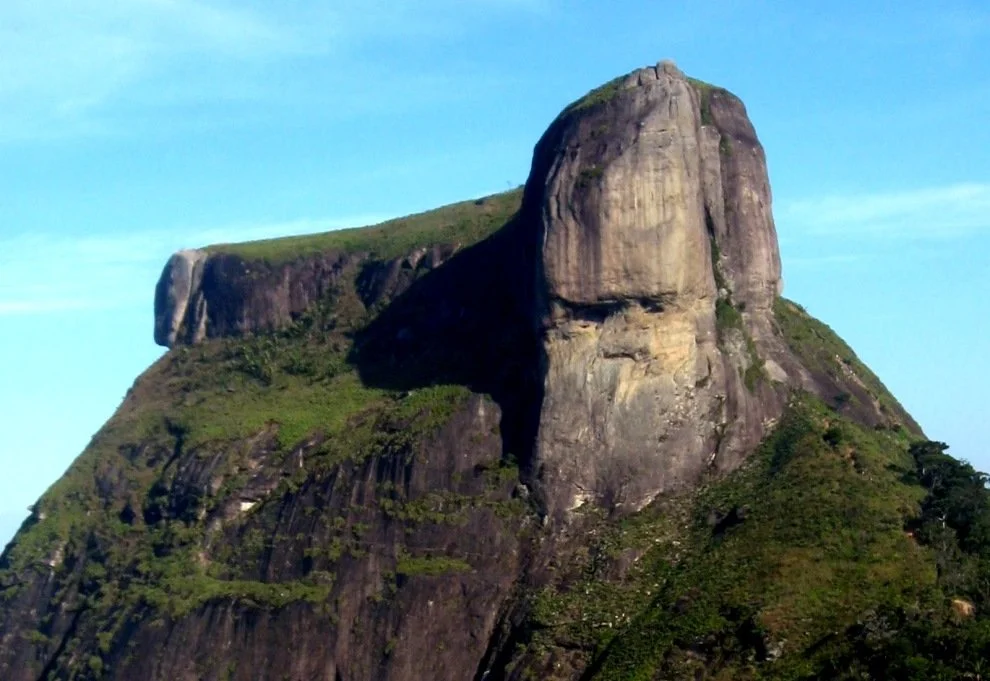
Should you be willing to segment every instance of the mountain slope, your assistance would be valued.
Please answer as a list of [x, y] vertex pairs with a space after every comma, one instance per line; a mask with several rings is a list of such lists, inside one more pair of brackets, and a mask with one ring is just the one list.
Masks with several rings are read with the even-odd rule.
[[985, 647], [990, 508], [980, 475], [943, 454], [840, 338], [780, 294], [779, 260], [762, 149], [739, 99], [662, 63], [620, 78], [566, 108], [538, 143], [526, 188], [361, 230], [182, 252], [169, 259], [156, 291], [155, 339], [171, 350], [137, 380], [121, 407], [62, 478], [44, 495], [0, 561], [0, 677], [7, 679], [372, 679], [937, 678], [976, 672]]

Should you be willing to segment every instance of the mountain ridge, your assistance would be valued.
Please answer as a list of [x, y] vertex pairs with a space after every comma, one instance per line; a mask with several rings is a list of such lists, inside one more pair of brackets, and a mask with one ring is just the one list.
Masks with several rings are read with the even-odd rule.
[[[951, 598], [983, 611], [977, 580], [958, 575], [946, 583], [943, 564], [968, 575], [982, 545], [976, 474], [945, 462], [885, 387], [832, 331], [780, 295], [780, 266], [763, 151], [739, 99], [663, 63], [625, 75], [566, 108], [537, 145], [526, 189], [470, 201], [359, 231], [181, 252], [168, 261], [156, 291], [155, 340], [171, 349], [138, 379], [119, 409], [62, 479], [46, 492], [0, 561], [0, 674], [10, 679], [488, 679], [821, 678], [843, 658], [882, 679], [876, 643], [854, 628], [884, 607], [908, 624], [887, 631], [913, 636], [912, 621], [951, 622]], [[935, 461], [976, 501], [955, 514], [940, 548], [926, 538], [926, 500], [949, 498], [925, 477]], [[958, 621], [976, 633], [980, 617]]]

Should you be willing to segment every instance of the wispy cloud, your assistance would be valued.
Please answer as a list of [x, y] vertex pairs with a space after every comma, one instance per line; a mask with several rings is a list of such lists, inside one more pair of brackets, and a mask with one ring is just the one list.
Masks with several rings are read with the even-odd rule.
[[30, 0], [8, 0], [0, 5], [0, 119], [5, 139], [60, 136], [97, 130], [100, 121], [90, 115], [140, 81], [156, 78], [186, 56], [197, 56], [228, 62], [267, 58], [291, 53], [301, 47], [289, 30], [248, 9], [190, 0], [47, 0], [41, 3]]
[[109, 234], [73, 237], [50, 234], [22, 234], [0, 240], [0, 316], [50, 313], [111, 308], [149, 303], [157, 277], [168, 256], [183, 247], [313, 233], [380, 222], [388, 216], [365, 215], [334, 219], [303, 219], [270, 224], [246, 224], [200, 229], [171, 229], [128, 234]]
[[554, 0], [343, 0], [333, 3], [264, 3], [259, 1], [199, 0], [7, 0], [0, 4], [0, 142], [19, 141], [118, 132], [127, 113], [136, 106], [145, 111], [185, 102], [199, 105], [233, 101], [284, 101], [286, 76], [299, 72], [293, 60], [321, 58], [319, 73], [330, 81], [350, 80], [367, 86], [368, 68], [375, 68], [378, 84], [392, 76], [415, 80], [432, 75], [378, 62], [376, 47], [387, 41], [458, 35], [493, 11], [538, 14], [546, 11]]
[[781, 202], [775, 212], [782, 230], [793, 231], [812, 236], [829, 235], [860, 238], [877, 238], [886, 237], [934, 239], [955, 238], [979, 232], [990, 232], [990, 183], [971, 182], [951, 185], [891, 192], [856, 194], [786, 201]]

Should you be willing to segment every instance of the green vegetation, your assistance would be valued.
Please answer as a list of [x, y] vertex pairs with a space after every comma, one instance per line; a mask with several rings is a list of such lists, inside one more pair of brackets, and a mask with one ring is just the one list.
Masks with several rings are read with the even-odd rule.
[[700, 103], [700, 114], [702, 125], [714, 125], [714, 120], [711, 111], [711, 94], [714, 89], [713, 86], [703, 81], [689, 78], [689, 82], [694, 86], [699, 95]]
[[582, 111], [611, 101], [621, 90], [621, 86], [628, 76], [628, 74], [616, 78], [590, 91], [584, 96], [567, 106], [564, 111], [566, 113], [572, 113]]
[[519, 208], [522, 196], [522, 188], [474, 200], [453, 204], [422, 213], [385, 222], [375, 226], [331, 231], [325, 233], [230, 244], [219, 244], [206, 247], [209, 252], [235, 254], [245, 258], [277, 263], [329, 251], [366, 252], [379, 259], [393, 258], [417, 248], [441, 244], [467, 245], [479, 241], [501, 227]]
[[738, 333], [744, 341], [748, 359], [747, 367], [743, 372], [744, 385], [751, 392], [755, 391], [758, 384], [766, 379], [764, 363], [751, 336], [746, 332], [741, 311], [732, 301], [731, 289], [722, 272], [721, 255], [714, 236], [710, 234], [710, 247], [713, 275], [716, 283], [717, 297], [715, 304], [716, 327], [721, 339]]
[[729, 286], [722, 271], [720, 250], [714, 234], [715, 228], [710, 216], [706, 209], [706, 228], [709, 234], [710, 254], [713, 275], [717, 291], [729, 290]]
[[142, 589], [139, 594], [145, 604], [160, 612], [168, 614], [173, 617], [180, 617], [211, 601], [231, 601], [243, 606], [264, 609], [273, 609], [283, 607], [292, 603], [303, 602], [318, 605], [327, 601], [332, 584], [319, 585], [297, 581], [270, 583], [241, 580], [221, 580], [201, 575], [197, 575], [167, 581], [159, 585]]
[[759, 355], [754, 341], [750, 335], [744, 333], [744, 337], [749, 363], [744, 373], [744, 384], [749, 391], [753, 392], [758, 384], [767, 378], [764, 361]]
[[[721, 642], [710, 652], [742, 679], [756, 667], [751, 657], [767, 656], [760, 647], [802, 651], [838, 627], [853, 623], [860, 612], [883, 600], [910, 601], [935, 580], [924, 553], [914, 548], [901, 530], [919, 496], [914, 488], [902, 484], [895, 470], [905, 466], [904, 443], [888, 435], [878, 435], [841, 422], [847, 445], [836, 450], [821, 437], [836, 421], [823, 407], [809, 403], [796, 407], [746, 470], [703, 491], [695, 502], [694, 522], [687, 535], [685, 557], [666, 578], [662, 595], [640, 616], [607, 655], [601, 679], [634, 679], [661, 669], [674, 678], [712, 663], [693, 660], [686, 649], [689, 641], [711, 639]], [[779, 659], [773, 664], [774, 679], [811, 671], [804, 659]]]
[[[805, 680], [816, 679], [983, 679], [990, 645], [990, 494], [987, 476], [947, 455], [943, 443], [910, 440], [904, 431], [866, 429], [807, 396], [793, 403], [775, 432], [740, 471], [695, 491], [665, 496], [640, 513], [617, 522], [588, 517], [590, 541], [581, 562], [532, 596], [525, 649], [512, 663], [522, 678], [546, 678], [554, 649], [587, 650], [591, 680], [699, 679]], [[617, 573], [617, 564], [632, 566]]]
[[[694, 492], [664, 498], [635, 516], [596, 528], [583, 564], [533, 596], [527, 656], [518, 663], [537, 671], [554, 646], [585, 648], [593, 655], [594, 679], [670, 679], [961, 678], [977, 669], [990, 631], [982, 617], [990, 590], [990, 571], [982, 563], [990, 535], [990, 496], [983, 486], [986, 478], [947, 456], [933, 443], [910, 444], [904, 433], [865, 429], [809, 398], [794, 404], [774, 434], [740, 471]], [[952, 598], [975, 604], [978, 615], [968, 620], [953, 614]], [[617, 580], [614, 565], [638, 555], [633, 567]], [[921, 530], [921, 526], [938, 533], [932, 540]], [[905, 664], [925, 671], [906, 672]]]
[[[56, 575], [56, 597], [65, 607], [91, 613], [91, 621], [102, 622], [97, 649], [106, 655], [131, 614], [149, 609], [163, 617], [180, 617], [214, 601], [233, 601], [242, 606], [273, 609], [300, 602], [323, 608], [335, 576], [323, 567], [346, 554], [355, 559], [367, 553], [357, 524], [345, 539], [331, 540], [323, 553], [305, 552], [315, 565], [301, 578], [274, 580], [258, 571], [268, 551], [293, 539], [277, 534], [277, 519], [263, 502], [232, 524], [240, 536], [216, 542], [203, 520], [236, 500], [260, 464], [273, 476], [272, 497], [275, 501], [325, 477], [344, 464], [376, 456], [393, 456], [411, 462], [425, 440], [445, 424], [472, 393], [460, 385], [428, 385], [403, 392], [364, 384], [350, 359], [354, 333], [374, 319], [374, 312], [365, 309], [347, 282], [292, 325], [275, 333], [210, 341], [170, 351], [138, 378], [121, 407], [62, 478], [39, 500], [34, 517], [5, 555], [0, 578], [0, 593], [7, 602], [16, 600], [20, 582], [31, 572]], [[184, 489], [175, 485], [175, 460], [210, 468], [210, 488]], [[405, 510], [428, 521], [426, 502], [418, 501]], [[459, 565], [438, 559], [421, 570], [453, 570]], [[507, 210], [516, 197], [496, 197], [497, 210]], [[32, 645], [48, 645], [44, 632], [35, 632]], [[303, 443], [308, 453], [304, 464], [293, 454]], [[473, 207], [484, 213], [495, 210], [488, 201]]]
[[404, 552], [400, 552], [397, 561], [396, 573], [405, 577], [418, 576], [435, 576], [457, 572], [470, 572], [472, 568], [468, 563], [461, 559], [445, 556], [436, 555], [418, 556], [414, 557]]
[[[861, 383], [879, 404], [882, 411], [911, 428], [917, 430], [901, 406], [874, 373], [861, 362], [849, 346], [829, 327], [811, 316], [800, 305], [779, 297], [774, 306], [774, 315], [781, 332], [790, 348], [810, 371], [836, 379], [844, 378], [854, 383]], [[844, 400], [848, 401], [852, 397], [846, 394]]]
[[718, 329], [723, 332], [729, 329], [742, 329], [742, 318], [741, 314], [731, 301], [721, 297], [717, 299], [715, 307], [716, 317], [716, 321]]
[[[288, 328], [270, 334], [218, 340], [169, 351], [136, 382], [122, 405], [64, 476], [45, 494], [0, 565], [0, 600], [12, 603], [31, 574], [52, 580], [53, 601], [100, 624], [86, 642], [80, 633], [66, 648], [94, 678], [102, 675], [130, 621], [149, 615], [167, 622], [219, 601], [266, 611], [296, 604], [330, 614], [341, 564], [373, 557], [386, 565], [380, 602], [396, 594], [400, 579], [472, 572], [466, 559], [412, 540], [468, 524], [480, 514], [515, 522], [528, 512], [528, 501], [508, 497], [521, 473], [513, 460], [492, 460], [450, 478], [455, 486], [411, 497], [392, 472], [430, 456], [428, 442], [473, 396], [465, 386], [440, 384], [400, 390], [365, 384], [353, 360], [354, 336], [376, 318], [346, 282]], [[587, 679], [935, 679], [984, 678], [990, 656], [990, 497], [987, 476], [948, 456], [942, 443], [913, 440], [907, 428], [858, 426], [842, 407], [858, 397], [842, 392], [828, 405], [797, 393], [776, 429], [744, 466], [729, 476], [657, 500], [639, 513], [618, 519], [590, 509], [575, 522], [573, 561], [554, 565], [531, 594], [516, 661], [523, 678], [537, 678], [556, 650], [577, 651], [592, 665]], [[476, 241], [518, 208], [518, 191], [365, 230], [214, 248], [272, 262], [326, 249], [365, 250], [384, 257], [434, 239]], [[810, 370], [834, 378], [839, 386], [860, 385], [890, 416], [907, 419], [898, 403], [832, 330], [782, 298], [773, 309], [782, 337]], [[726, 281], [712, 240], [713, 273], [721, 295], [714, 306], [719, 334], [744, 347], [750, 361], [742, 379], [752, 392], [767, 376]], [[329, 503], [336, 485], [358, 491], [356, 469], [369, 483], [340, 507]], [[42, 625], [20, 639], [41, 650], [56, 644]], [[311, 520], [305, 529], [285, 530], [285, 509]], [[615, 80], [584, 105], [606, 102], [620, 86]], [[368, 536], [379, 520], [386, 538]], [[600, 178], [601, 169], [589, 168], [587, 182]], [[289, 556], [271, 569], [271, 555]]]
[[579, 173], [576, 183], [577, 188], [581, 189], [585, 189], [591, 186], [604, 175], [604, 170], [600, 167], [596, 165], [585, 168], [582, 169]]
[[719, 148], [721, 155], [727, 157], [732, 155], [733, 151], [731, 140], [727, 136], [723, 134], [720, 138], [719, 144]]
[[700, 111], [701, 123], [704, 125], [714, 125], [715, 123], [711, 109], [711, 99], [713, 94], [717, 93], [721, 95], [726, 95], [731, 96], [728, 91], [701, 80], [692, 78], [688, 78], [689, 83], [693, 86], [699, 96], [700, 104]]

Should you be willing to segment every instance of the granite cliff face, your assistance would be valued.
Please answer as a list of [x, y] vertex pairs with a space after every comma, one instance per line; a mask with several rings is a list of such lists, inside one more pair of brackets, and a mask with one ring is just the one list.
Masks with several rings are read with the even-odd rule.
[[[373, 228], [286, 240], [181, 251], [168, 260], [155, 293], [155, 341], [171, 350], [139, 379], [119, 410], [62, 480], [44, 496], [0, 563], [0, 679], [294, 679], [615, 679], [605, 631], [630, 625], [633, 611], [646, 607], [667, 569], [689, 559], [690, 514], [707, 513], [706, 541], [718, 541], [748, 513], [693, 497], [748, 461], [805, 393], [826, 411], [814, 421], [904, 438], [918, 427], [843, 343], [793, 304], [781, 299], [781, 270], [764, 155], [741, 102], [728, 92], [687, 78], [668, 62], [610, 82], [564, 110], [536, 145], [526, 189], [459, 204]], [[630, 544], [625, 523], [650, 529]], [[583, 591], [600, 602], [566, 600]]]
[[[780, 291], [780, 263], [763, 152], [739, 100], [723, 91], [693, 84], [668, 62], [630, 74], [568, 108], [538, 142], [523, 208], [541, 233], [542, 246], [541, 314], [547, 363], [546, 395], [540, 420], [538, 455], [548, 483], [556, 490], [550, 506], [573, 509], [586, 502], [640, 509], [663, 491], [696, 480], [705, 469], [724, 470], [736, 466], [779, 415], [784, 401], [762, 368], [769, 351], [780, 351], [770, 332], [773, 301]], [[734, 318], [733, 328], [718, 322], [718, 306]], [[752, 372], [749, 386], [741, 377]]]
[[294, 320], [326, 298], [346, 278], [354, 278], [356, 272], [360, 272], [358, 291], [364, 305], [369, 307], [406, 289], [414, 278], [439, 266], [457, 249], [458, 243], [419, 248], [399, 257], [381, 260], [368, 253], [329, 252], [289, 262], [274, 263], [253, 261], [238, 255], [220, 252], [212, 254], [202, 250], [182, 250], [173, 255], [166, 264], [155, 291], [155, 342], [166, 347], [197, 343], [210, 338], [269, 332], [289, 326]]

